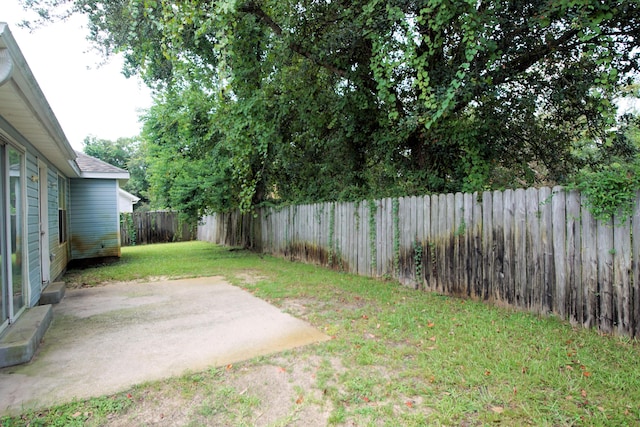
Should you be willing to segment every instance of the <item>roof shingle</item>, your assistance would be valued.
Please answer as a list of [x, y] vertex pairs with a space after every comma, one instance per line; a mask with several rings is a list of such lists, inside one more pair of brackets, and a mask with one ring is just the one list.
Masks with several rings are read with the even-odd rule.
[[126, 170], [119, 168], [94, 157], [88, 155], [82, 152], [76, 152], [77, 156], [76, 162], [81, 171], [85, 173], [128, 173]]

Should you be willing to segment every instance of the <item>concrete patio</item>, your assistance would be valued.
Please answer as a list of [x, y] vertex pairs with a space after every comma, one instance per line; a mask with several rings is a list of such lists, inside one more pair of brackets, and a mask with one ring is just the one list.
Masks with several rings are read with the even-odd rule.
[[53, 308], [53, 321], [33, 359], [27, 364], [0, 369], [0, 415], [15, 413], [27, 409], [36, 409], [74, 400], [114, 393], [143, 382], [157, 380], [215, 366], [220, 366], [325, 340], [329, 337], [302, 321], [282, 312], [277, 308], [241, 289], [230, 285], [218, 276], [138, 284], [119, 284], [87, 289], [67, 290], [65, 298]]

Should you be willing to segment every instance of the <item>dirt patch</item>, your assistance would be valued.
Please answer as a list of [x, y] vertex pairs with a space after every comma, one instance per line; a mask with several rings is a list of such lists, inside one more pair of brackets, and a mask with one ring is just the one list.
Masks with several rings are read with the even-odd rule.
[[237, 366], [231, 365], [204, 373], [189, 375], [170, 383], [159, 383], [157, 387], [146, 387], [141, 392], [130, 392], [133, 403], [129, 411], [111, 417], [105, 425], [115, 427], [134, 425], [161, 426], [186, 425], [244, 425], [263, 426], [276, 425], [299, 426], [326, 426], [333, 408], [331, 401], [324, 396], [326, 379], [319, 371], [327, 368], [333, 372], [342, 369], [339, 361], [328, 361], [316, 356], [305, 354], [292, 354], [287, 357], [275, 356], [260, 362], [251, 362]]
[[97, 283], [93, 283], [89, 284], [88, 283], [78, 282], [73, 279], [73, 275], [69, 273], [67, 276], [67, 281], [65, 282], [66, 288], [71, 289], [91, 288], [114, 285], [131, 284], [131, 285], [144, 283], [148, 283], [172, 280], [179, 279], [185, 277], [154, 276], [137, 279], [129, 281], [106, 281]]
[[254, 285], [266, 279], [266, 277], [259, 274], [255, 271], [244, 271], [246, 272], [239, 273], [235, 275], [238, 279], [242, 281], [243, 284], [250, 285]]

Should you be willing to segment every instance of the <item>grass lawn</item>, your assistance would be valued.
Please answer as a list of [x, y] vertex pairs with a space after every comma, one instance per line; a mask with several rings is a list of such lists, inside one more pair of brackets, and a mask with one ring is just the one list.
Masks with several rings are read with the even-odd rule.
[[221, 275], [258, 296], [307, 321], [334, 338], [326, 342], [225, 367], [217, 367], [158, 382], [140, 385], [115, 395], [71, 403], [43, 411], [26, 413], [19, 417], [0, 419], [2, 426], [27, 425], [317, 425], [395, 425], [618, 426], [640, 425], [640, 345], [636, 341], [576, 328], [552, 318], [544, 318], [480, 303], [407, 289], [395, 282], [371, 279], [201, 242], [181, 243], [123, 248], [122, 261], [98, 268], [71, 271], [64, 277], [71, 287], [92, 286], [113, 281], [146, 280], [153, 277], [187, 277]]

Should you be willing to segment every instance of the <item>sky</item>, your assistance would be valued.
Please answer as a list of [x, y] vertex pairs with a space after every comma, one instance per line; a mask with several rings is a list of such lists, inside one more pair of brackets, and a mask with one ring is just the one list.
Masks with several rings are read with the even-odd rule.
[[141, 125], [138, 119], [140, 112], [152, 105], [151, 91], [137, 78], [125, 78], [121, 71], [123, 61], [121, 57], [110, 58], [106, 64], [100, 65], [105, 59], [91, 49], [91, 45], [87, 40], [86, 18], [77, 15], [67, 22], [53, 23], [32, 32], [19, 28], [17, 23], [29, 17], [16, 0], [0, 0], [0, 22], [6, 22], [30, 68], [72, 147], [77, 150], [82, 150], [83, 140], [88, 136], [114, 141], [121, 137], [133, 137], [140, 133]]

